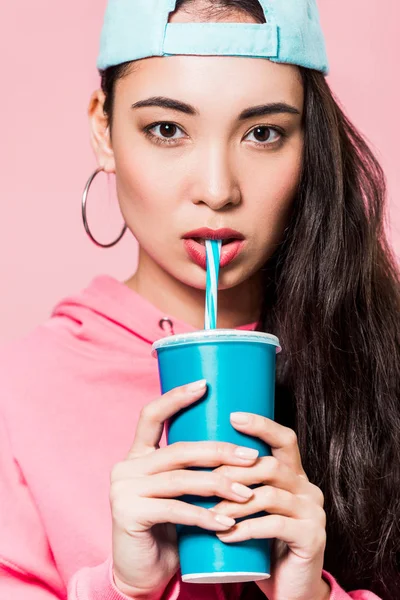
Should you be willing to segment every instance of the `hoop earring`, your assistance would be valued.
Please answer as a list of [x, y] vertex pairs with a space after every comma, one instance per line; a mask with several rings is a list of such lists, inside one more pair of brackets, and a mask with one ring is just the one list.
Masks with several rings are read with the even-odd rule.
[[109, 244], [103, 244], [97, 241], [92, 234], [89, 228], [86, 211], [86, 206], [88, 193], [91, 185], [96, 175], [105, 169], [100, 166], [93, 174], [89, 179], [85, 187], [82, 199], [82, 217], [85, 230], [91, 240], [98, 246], [104, 248], [109, 248], [114, 246], [121, 240], [125, 233], [127, 229], [126, 222], [118, 238], [113, 242]]

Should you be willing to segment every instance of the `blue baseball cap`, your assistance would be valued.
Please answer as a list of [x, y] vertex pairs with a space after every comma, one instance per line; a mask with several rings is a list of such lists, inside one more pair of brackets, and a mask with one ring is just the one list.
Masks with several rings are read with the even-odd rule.
[[265, 58], [278, 63], [288, 63], [320, 71], [326, 76], [329, 71], [325, 42], [321, 26], [316, 0], [259, 0], [267, 23], [196, 22], [192, 23], [168, 23], [169, 14], [175, 10], [176, 0], [108, 0], [101, 36], [97, 68], [101, 70], [126, 62], [153, 56], [194, 55], [222, 55]]

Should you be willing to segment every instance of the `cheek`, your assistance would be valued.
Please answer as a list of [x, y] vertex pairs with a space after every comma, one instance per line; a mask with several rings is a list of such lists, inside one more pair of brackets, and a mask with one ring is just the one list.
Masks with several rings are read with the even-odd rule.
[[271, 190], [273, 190], [271, 198], [271, 205], [278, 218], [286, 216], [288, 206], [290, 206], [297, 190], [300, 178], [301, 170], [301, 165], [300, 161], [286, 161], [277, 169], [275, 171], [271, 179]]
[[165, 214], [171, 211], [171, 191], [175, 184], [171, 173], [166, 172], [165, 166], [161, 164], [161, 168], [155, 169], [155, 160], [137, 147], [134, 151], [126, 148], [114, 151], [116, 159], [116, 179], [118, 195], [122, 211], [129, 225], [132, 220], [139, 215], [154, 224], [154, 214], [158, 220]]
[[276, 161], [270, 161], [263, 171], [262, 176], [258, 175], [252, 196], [257, 199], [249, 216], [253, 223], [256, 222], [259, 242], [263, 245], [266, 239], [273, 243], [279, 242], [288, 220], [300, 180], [302, 164], [302, 152], [297, 150], [278, 157]]
[[274, 196], [277, 200], [281, 199], [283, 201], [287, 198], [291, 198], [295, 193], [299, 183], [301, 173], [303, 154], [303, 137], [300, 131], [288, 145], [286, 150], [277, 160], [275, 165], [271, 165], [270, 176], [271, 189], [274, 190]]
[[296, 192], [300, 180], [302, 163], [301, 154], [296, 152], [281, 157], [276, 161], [269, 163], [263, 172], [263, 177], [258, 177], [257, 186], [259, 190], [263, 190], [261, 194], [263, 199], [261, 203], [267, 213], [271, 211], [279, 214], [281, 207], [284, 212], [286, 204], [290, 203]]

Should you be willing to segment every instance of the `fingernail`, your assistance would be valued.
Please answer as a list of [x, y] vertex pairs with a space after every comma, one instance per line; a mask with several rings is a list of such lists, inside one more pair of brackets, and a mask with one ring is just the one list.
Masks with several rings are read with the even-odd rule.
[[216, 514], [214, 518], [217, 522], [223, 525], [231, 527], [234, 525], [235, 525], [236, 521], [233, 519], [225, 515], [217, 514]]
[[202, 379], [204, 380], [201, 380], [188, 384], [188, 391], [192, 393], [196, 393], [202, 389], [205, 388], [207, 382], [206, 379]]
[[244, 424], [249, 422], [249, 417], [245, 413], [239, 412], [234, 412], [230, 414], [230, 416], [231, 420], [239, 424]]
[[257, 458], [259, 454], [258, 450], [246, 447], [237, 447], [234, 452], [235, 455], [241, 458], [248, 459], [252, 459]]
[[249, 498], [254, 495], [254, 491], [250, 488], [239, 483], [235, 482], [236, 483], [233, 483], [231, 487], [233, 492], [238, 495], [244, 498]]

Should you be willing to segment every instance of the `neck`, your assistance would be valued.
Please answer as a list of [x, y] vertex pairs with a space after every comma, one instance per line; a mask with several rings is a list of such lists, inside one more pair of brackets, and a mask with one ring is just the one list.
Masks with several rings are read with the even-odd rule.
[[[205, 295], [205, 290], [195, 288], [178, 280], [165, 271], [158, 265], [145, 253], [139, 248], [139, 258], [138, 267], [135, 273], [125, 284], [153, 304], [167, 316], [174, 317], [185, 322], [198, 329], [204, 329]], [[218, 291], [218, 328], [234, 328], [258, 321], [262, 298], [262, 290], [260, 272], [256, 274], [233, 288]]]

